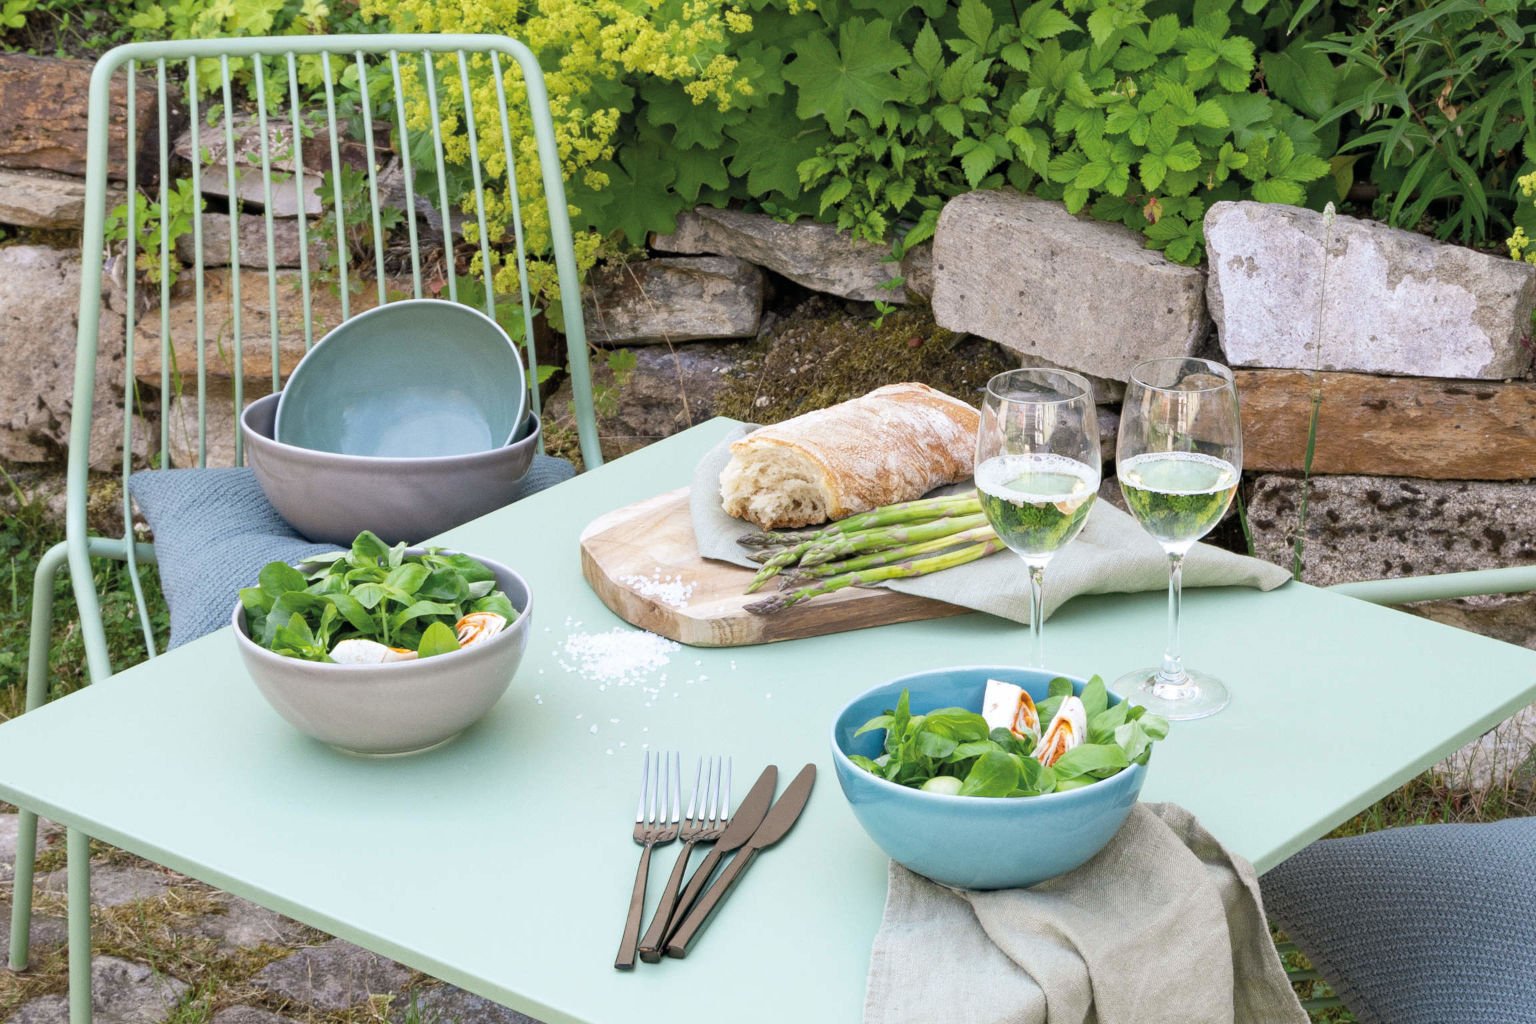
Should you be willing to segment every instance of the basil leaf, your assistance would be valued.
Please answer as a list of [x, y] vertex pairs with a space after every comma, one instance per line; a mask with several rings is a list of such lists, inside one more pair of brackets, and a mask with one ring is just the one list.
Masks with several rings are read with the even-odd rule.
[[349, 560], [354, 567], [376, 566], [380, 560], [388, 557], [389, 549], [374, 533], [365, 530], [354, 539]]
[[363, 608], [371, 611], [384, 600], [388, 593], [383, 584], [370, 582], [356, 586], [352, 592], [352, 596]]
[[883, 714], [868, 721], [857, 730], [854, 735], [858, 736], [870, 731], [878, 729], [887, 729], [893, 721], [893, 716], [889, 714]]
[[407, 596], [414, 595], [428, 578], [431, 571], [425, 566], [419, 563], [405, 563], [394, 568], [388, 573], [383, 581], [385, 587], [394, 589]]
[[985, 797], [1005, 797], [1018, 788], [1020, 777], [1019, 763], [1013, 756], [999, 751], [991, 751], [979, 757], [963, 781], [959, 795]]
[[[495, 590], [496, 584], [495, 579], [490, 579], [472, 582], [467, 584], [467, 599], [477, 599], [485, 597]], [[463, 579], [462, 574], [458, 578]]]
[[1162, 716], [1154, 714], [1147, 714], [1139, 720], [1142, 727], [1151, 740], [1161, 740], [1166, 738], [1170, 728], [1168, 720]]
[[849, 755], [849, 760], [857, 766], [873, 774], [878, 775], [882, 774], [881, 767], [874, 761], [866, 757], [859, 755]]
[[457, 604], [467, 601], [473, 596], [477, 597], [484, 596], [494, 589], [494, 581], [484, 581], [485, 591], [477, 595], [472, 594], [471, 587], [457, 571], [450, 569], [439, 569], [431, 571], [424, 581], [415, 591], [417, 597], [424, 600], [435, 601]]
[[456, 571], [469, 583], [495, 579], [494, 573], [487, 567], [475, 559], [463, 554], [450, 554], [432, 553], [423, 557], [423, 562], [433, 568], [450, 568]]
[[1104, 743], [1115, 742], [1114, 735], [1117, 729], [1124, 723], [1129, 706], [1127, 702], [1122, 701], [1090, 717], [1088, 743]]
[[440, 622], [434, 622], [424, 630], [417, 651], [421, 659], [459, 650], [460, 646], [451, 628]]
[[455, 606], [431, 601], [417, 601], [391, 617], [390, 622], [391, 629], [395, 630], [415, 619], [428, 616], [443, 615], [458, 619]]
[[291, 591], [304, 591], [309, 582], [303, 574], [288, 564], [278, 561], [267, 563], [259, 573], [258, 581], [260, 590], [274, 598]]
[[275, 598], [259, 587], [247, 587], [239, 590], [239, 601], [249, 615], [257, 613], [265, 614], [269, 611]]
[[1126, 753], [1119, 745], [1107, 744], [1083, 744], [1068, 751], [1052, 765], [1059, 781], [1099, 771], [1120, 771], [1130, 763]]
[[1073, 685], [1069, 680], [1064, 677], [1056, 677], [1049, 682], [1048, 689], [1048, 698], [1059, 698], [1071, 695], [1073, 694]]
[[959, 745], [953, 737], [946, 735], [942, 729], [926, 728], [917, 733], [916, 740], [917, 750], [926, 757], [941, 760], [947, 758]]
[[501, 591], [497, 591], [470, 604], [470, 612], [490, 612], [501, 615], [509, 624], [517, 619], [518, 614], [508, 598]]
[[1101, 677], [1094, 675], [1084, 687], [1080, 697], [1089, 720], [1106, 710], [1108, 703], [1108, 697], [1105, 685]]

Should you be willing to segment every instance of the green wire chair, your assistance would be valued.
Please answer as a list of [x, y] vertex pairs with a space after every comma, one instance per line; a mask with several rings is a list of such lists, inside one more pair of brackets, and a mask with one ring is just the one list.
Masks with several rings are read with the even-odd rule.
[[[153, 334], [155, 314], [140, 311], [138, 276], [148, 263], [165, 268], [176, 258], [171, 215], [148, 223], [132, 198], [144, 182], [162, 211], [173, 207], [173, 111], [183, 103], [192, 146], [189, 172], [193, 196], [201, 194], [207, 146], [222, 147], [229, 213], [204, 211], [192, 217], [192, 265], [181, 270], [178, 289], [195, 293], [196, 367], [176, 368], [170, 313], [172, 284], [167, 273], [158, 274], [160, 399], [159, 452], [172, 450], [169, 410], [173, 393], [196, 401], [195, 463], [209, 461], [210, 355], [231, 364], [232, 414], [244, 407], [248, 360], [269, 367], [272, 389], [282, 384], [273, 207], [287, 192], [297, 203], [304, 349], [322, 332], [316, 316], [316, 300], [339, 298], [341, 321], [370, 302], [423, 296], [425, 256], [414, 172], [424, 170], [435, 184], [432, 208], [448, 251], [443, 292], [456, 302], [462, 282], [454, 272], [450, 167], [462, 188], [466, 164], [474, 203], [462, 221], [475, 226], [481, 277], [470, 296], [494, 318], [497, 310], [488, 210], [511, 217], [529, 382], [539, 381], [527, 243], [509, 103], [525, 92], [541, 177], [546, 230], [557, 274], [580, 447], [587, 467], [600, 465], [576, 262], [559, 158], [543, 75], [532, 51], [514, 39], [485, 35], [379, 35], [137, 43], [114, 49], [99, 60], [90, 83], [87, 182], [76, 367], [67, 481], [66, 540], [43, 555], [34, 582], [26, 703], [29, 712], [46, 700], [54, 578], [66, 563], [79, 610], [89, 678], [96, 683], [113, 675], [90, 560], [98, 557], [126, 562], [149, 655], [157, 651], [138, 567], [156, 561], [152, 545], [134, 542], [133, 513], [125, 482], [146, 448], [139, 413], [145, 406], [135, 370], [135, 335]], [[110, 177], [125, 181], [129, 196], [122, 276], [126, 297], [121, 459], [123, 539], [90, 536], [87, 524], [87, 492], [107, 237], [107, 199]], [[73, 1024], [90, 1021], [89, 839], [72, 829], [67, 833], [70, 1007]], [[267, 329], [264, 338], [241, 336], [241, 181], [252, 182], [259, 171], [264, 227]], [[333, 222], [335, 293], [311, 265], [311, 228], [304, 213], [316, 180], [304, 170], [304, 138], [327, 144], [331, 208], [317, 224]], [[10, 964], [19, 971], [27, 961], [38, 815], [22, 810], [17, 851]], [[409, 251], [386, 250], [376, 128], [397, 134]], [[229, 228], [229, 319], [210, 333], [204, 224], [226, 216]], [[258, 150], [237, 155], [233, 77], [248, 70], [257, 125]], [[372, 234], [372, 284], [350, 264], [349, 236]], [[323, 79], [324, 111], [304, 110], [299, 89], [300, 72]], [[336, 79], [356, 68], [357, 107], [338, 112]], [[145, 77], [153, 81], [156, 114], [146, 126], [134, 98]], [[356, 152], [358, 125], [366, 164], [344, 175], [343, 145]], [[113, 84], [126, 84], [126, 113], [113, 125]], [[273, 150], [269, 128], [289, 132], [289, 153]], [[493, 97], [497, 123], [476, 123], [476, 100], [482, 113]], [[408, 294], [392, 295], [387, 282], [409, 278]], [[495, 193], [488, 169], [499, 164], [504, 188]], [[157, 162], [138, 154], [141, 140], [158, 149]], [[243, 464], [240, 437], [232, 425], [235, 464]], [[411, 164], [425, 149], [431, 160], [424, 169]], [[445, 137], [444, 116], [462, 133]], [[142, 259], [133, 240], [149, 234]]]

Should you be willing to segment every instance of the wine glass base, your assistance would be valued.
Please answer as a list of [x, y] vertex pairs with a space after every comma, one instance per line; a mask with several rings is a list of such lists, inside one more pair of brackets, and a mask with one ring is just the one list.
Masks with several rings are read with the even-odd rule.
[[1175, 687], [1159, 682], [1159, 668], [1153, 667], [1135, 670], [1116, 679], [1113, 689], [1132, 704], [1145, 707], [1148, 712], [1160, 715], [1171, 721], [1191, 720], [1211, 716], [1223, 709], [1230, 702], [1230, 695], [1225, 685], [1216, 677], [1197, 671], [1186, 671], [1187, 684]]

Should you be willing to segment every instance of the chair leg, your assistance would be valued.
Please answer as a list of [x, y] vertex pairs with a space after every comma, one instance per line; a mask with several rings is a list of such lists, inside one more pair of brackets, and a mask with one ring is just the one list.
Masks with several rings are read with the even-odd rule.
[[68, 910], [69, 1024], [91, 1024], [92, 1017], [91, 966], [90, 840], [86, 834], [72, 828], [67, 830]]
[[[48, 676], [48, 656], [51, 634], [54, 589], [57, 573], [66, 561], [66, 545], [60, 542], [42, 556], [34, 578], [26, 700], [25, 709], [31, 711], [42, 705], [46, 699]], [[14, 878], [9, 967], [17, 971], [25, 969], [28, 960], [38, 819], [36, 813], [22, 809], [18, 821], [19, 829]]]

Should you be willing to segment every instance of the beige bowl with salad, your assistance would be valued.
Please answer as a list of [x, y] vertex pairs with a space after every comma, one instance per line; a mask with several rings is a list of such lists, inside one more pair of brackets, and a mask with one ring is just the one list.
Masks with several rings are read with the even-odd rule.
[[348, 753], [385, 757], [419, 752], [447, 743], [485, 715], [504, 694], [518, 668], [527, 644], [532, 607], [531, 592], [523, 578], [505, 565], [481, 557], [433, 549], [390, 546], [364, 532], [347, 551], [292, 567], [276, 561], [263, 568], [258, 584], [242, 590], [232, 616], [238, 648], [254, 683], [276, 712], [304, 734]]

